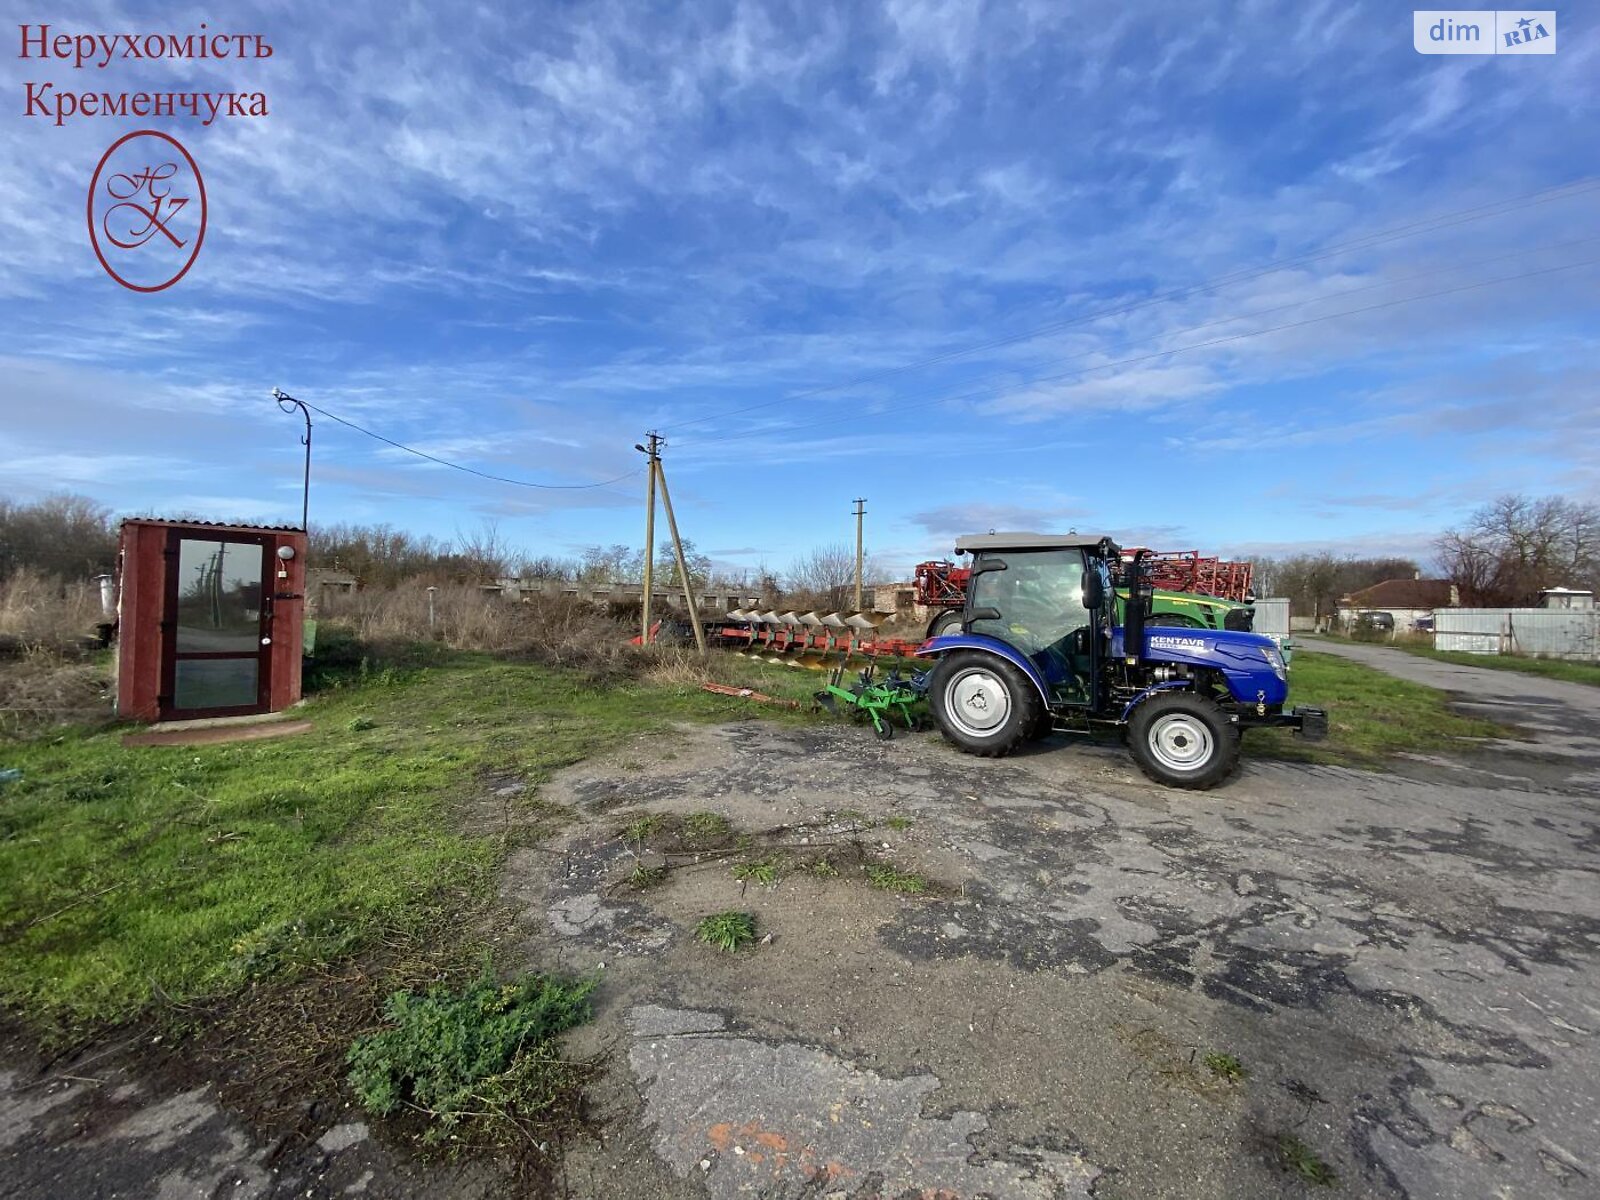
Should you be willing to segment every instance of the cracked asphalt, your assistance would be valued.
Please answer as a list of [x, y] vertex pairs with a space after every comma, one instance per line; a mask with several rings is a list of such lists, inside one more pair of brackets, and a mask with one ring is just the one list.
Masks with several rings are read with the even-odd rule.
[[[590, 1105], [596, 1135], [570, 1145], [561, 1179], [569, 1195], [603, 1197], [1229, 1197], [1584, 1197], [1600, 1195], [1600, 690], [1407, 658], [1395, 671], [1445, 671], [1434, 682], [1529, 725], [1534, 740], [1407, 760], [1392, 774], [1251, 760], [1229, 785], [1203, 794], [1164, 791], [1140, 778], [1120, 749], [1055, 739], [1010, 760], [970, 759], [928, 733], [879, 744], [864, 728], [743, 722], [634, 743], [563, 773], [544, 792], [578, 817], [558, 840], [517, 852], [503, 877], [503, 898], [522, 914], [516, 937], [530, 965], [601, 972], [597, 1021], [570, 1035], [572, 1053], [604, 1056]], [[0, 1164], [20, 1195], [380, 1195], [493, 1195], [480, 1177], [417, 1173], [368, 1161], [387, 1152], [347, 1115], [327, 1118], [342, 1134], [280, 1174], [246, 1172], [272, 1160], [213, 1107], [203, 1167], [155, 1150], [143, 1123], [101, 1135], [94, 1151], [62, 1141], [87, 1088], [49, 1104], [15, 1077], [1, 1077]], [[642, 851], [617, 835], [638, 814], [720, 812], [761, 853], [797, 863], [851, 849], [924, 874], [926, 895], [884, 893], [847, 870], [834, 878], [794, 869], [769, 887], [734, 878], [728, 858], [678, 859], [662, 885], [640, 892], [626, 882]], [[765, 940], [733, 955], [693, 939], [699, 917], [731, 907], [753, 911]], [[121, 1189], [53, 1186], [123, 1153], [144, 1155]], [[129, 1119], [171, 1097], [130, 1098]], [[1321, 1165], [1336, 1177], [1326, 1189], [1302, 1177]]]

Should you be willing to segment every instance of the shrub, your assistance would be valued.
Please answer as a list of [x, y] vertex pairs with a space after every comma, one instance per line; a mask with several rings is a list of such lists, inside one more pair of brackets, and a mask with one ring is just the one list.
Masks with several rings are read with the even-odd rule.
[[437, 988], [423, 995], [397, 991], [384, 1005], [389, 1027], [356, 1041], [349, 1053], [350, 1081], [362, 1106], [370, 1113], [386, 1117], [409, 1105], [422, 1112], [430, 1122], [425, 1140], [438, 1141], [452, 1134], [468, 1117], [515, 1129], [531, 1119], [547, 1116], [575, 1099], [583, 1069], [561, 1061], [552, 1042], [557, 1035], [590, 1019], [594, 981], [534, 974], [504, 985], [497, 982], [486, 970], [460, 993]]

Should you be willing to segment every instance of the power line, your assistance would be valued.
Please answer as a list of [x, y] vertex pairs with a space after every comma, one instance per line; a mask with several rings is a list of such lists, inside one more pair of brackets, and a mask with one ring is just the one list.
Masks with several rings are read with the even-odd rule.
[[845, 381], [788, 393], [777, 398], [682, 421], [667, 428], [681, 429], [778, 405], [881, 381], [985, 351], [1032, 340], [1039, 337], [1107, 317], [1119, 316], [1170, 301], [1207, 293], [1231, 284], [1247, 282], [1289, 267], [1308, 264], [1345, 253], [1464, 224], [1579, 195], [1600, 189], [1600, 180], [1586, 179], [1518, 197], [1446, 213], [1330, 245], [1322, 248], [1167, 291], [1117, 307], [1106, 308], [1048, 323], [1016, 334], [993, 339]]
[[594, 483], [580, 484], [549, 484], [503, 477], [444, 459], [392, 439], [308, 402], [300, 401], [308, 407], [327, 418], [369, 437], [395, 448], [442, 466], [488, 480], [506, 484], [543, 490], [584, 490], [604, 487], [638, 475], [644, 468], [638, 468], [613, 478]]
[[[1390, 308], [1405, 304], [1589, 266], [1600, 263], [1600, 257], [1453, 287], [1245, 332], [1096, 365], [1054, 375], [1037, 377], [1017, 385], [1024, 387], [1087, 375], [1093, 372], [1136, 364], [1316, 324], [1326, 321]], [[697, 444], [705, 445], [803, 431], [825, 425], [838, 426], [837, 417], [815, 422], [774, 426], [704, 440]], [[875, 410], [870, 416], [876, 417], [926, 407], [969, 400], [992, 398], [996, 393], [989, 388], [978, 392], [945, 396]], [[1234, 317], [1206, 324], [1213, 325], [1246, 318]], [[1182, 332], [1208, 327], [1204, 324]], [[1247, 316], [1264, 315], [1259, 312]]]

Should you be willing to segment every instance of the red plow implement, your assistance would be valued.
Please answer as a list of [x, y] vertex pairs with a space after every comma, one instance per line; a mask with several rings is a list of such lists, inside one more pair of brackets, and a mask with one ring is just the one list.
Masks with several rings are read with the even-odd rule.
[[768, 661], [817, 669], [843, 655], [870, 657], [906, 657], [912, 655], [922, 642], [898, 638], [880, 638], [876, 628], [888, 618], [885, 614], [871, 613], [763, 612], [735, 608], [723, 622], [711, 622], [705, 625], [708, 643], [741, 652], [751, 653]]

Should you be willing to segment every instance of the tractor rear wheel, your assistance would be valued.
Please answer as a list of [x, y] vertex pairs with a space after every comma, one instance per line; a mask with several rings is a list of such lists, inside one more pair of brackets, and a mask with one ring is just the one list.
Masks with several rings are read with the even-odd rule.
[[1036, 728], [1043, 705], [1036, 687], [1017, 667], [996, 655], [975, 651], [959, 651], [943, 657], [933, 670], [928, 693], [933, 714], [944, 737], [967, 753], [993, 758], [1005, 755], [1029, 739], [1030, 732]]
[[927, 629], [926, 638], [931, 639], [935, 637], [961, 633], [964, 615], [962, 609], [951, 609], [937, 614], [931, 621]]
[[1169, 787], [1205, 790], [1225, 780], [1237, 766], [1240, 750], [1240, 731], [1220, 706], [1208, 699], [1185, 693], [1171, 692], [1153, 697], [1138, 706], [1129, 721], [1128, 738], [1130, 753], [1145, 775]]

